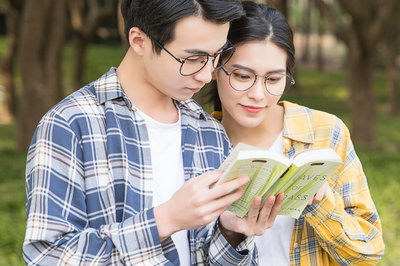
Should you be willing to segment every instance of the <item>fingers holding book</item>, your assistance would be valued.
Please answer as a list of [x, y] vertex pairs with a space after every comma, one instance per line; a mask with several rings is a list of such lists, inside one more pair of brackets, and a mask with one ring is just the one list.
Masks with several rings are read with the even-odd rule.
[[279, 212], [284, 199], [284, 193], [280, 193], [276, 196], [272, 196], [268, 197], [261, 209], [259, 210], [258, 219], [257, 221], [259, 225], [259, 229], [261, 229], [260, 234], [255, 234], [258, 235], [263, 235], [265, 230], [272, 227]]
[[315, 194], [313, 198], [311, 199], [310, 200], [307, 205], [317, 204], [317, 203], [321, 202], [325, 195], [326, 190], [330, 187], [329, 186], [328, 182], [325, 182], [321, 187]]
[[273, 226], [275, 220], [278, 214], [284, 198], [283, 192], [276, 196], [272, 196], [268, 197], [265, 201], [263, 206], [261, 206], [262, 198], [258, 196], [253, 200], [252, 206], [250, 210], [247, 215], [241, 218], [229, 211], [225, 211], [220, 217], [219, 219], [225, 230], [229, 230], [238, 233], [248, 236], [259, 235], [264, 234], [265, 230]]

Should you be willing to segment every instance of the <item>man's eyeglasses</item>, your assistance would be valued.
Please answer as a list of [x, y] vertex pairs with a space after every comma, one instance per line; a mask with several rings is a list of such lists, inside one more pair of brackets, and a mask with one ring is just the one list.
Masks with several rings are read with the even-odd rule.
[[271, 95], [276, 96], [281, 96], [286, 89], [295, 84], [295, 81], [288, 74], [279, 72], [275, 73], [271, 73], [267, 75], [258, 75], [251, 71], [246, 69], [234, 69], [230, 74], [222, 67], [223, 72], [229, 77], [229, 83], [232, 88], [237, 91], [245, 91], [250, 89], [256, 82], [258, 77], [264, 78], [264, 84], [265, 88]]
[[170, 55], [177, 61], [181, 64], [180, 71], [181, 76], [188, 76], [193, 75], [197, 73], [203, 69], [207, 64], [210, 57], [212, 61], [212, 66], [216, 69], [223, 67], [230, 59], [235, 51], [235, 47], [228, 41], [226, 47], [222, 51], [218, 52], [213, 55], [205, 54], [192, 55], [187, 57], [183, 59], [178, 58], [169, 51], [162, 45], [159, 42], [155, 41], [156, 44]]

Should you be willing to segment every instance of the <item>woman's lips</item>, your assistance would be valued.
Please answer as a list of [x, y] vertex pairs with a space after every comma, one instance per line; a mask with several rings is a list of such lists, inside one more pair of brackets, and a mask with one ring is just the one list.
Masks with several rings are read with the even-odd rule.
[[259, 107], [251, 106], [241, 105], [244, 110], [250, 113], [251, 113], [255, 114], [260, 112], [264, 109], [263, 107]]

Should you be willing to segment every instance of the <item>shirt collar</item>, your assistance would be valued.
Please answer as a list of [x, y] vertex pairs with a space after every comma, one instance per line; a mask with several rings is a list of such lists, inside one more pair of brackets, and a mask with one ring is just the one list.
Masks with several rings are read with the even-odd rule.
[[299, 142], [308, 143], [314, 143], [314, 137], [313, 128], [314, 128], [312, 119], [311, 110], [309, 108], [292, 103], [283, 100], [280, 104], [282, 104], [285, 112], [284, 117], [284, 123], [283, 136]]
[[[116, 73], [116, 67], [112, 67], [109, 71], [99, 78], [98, 80], [94, 81], [94, 85], [96, 96], [96, 100], [98, 105], [104, 104], [105, 102], [113, 100], [121, 97], [127, 100], [127, 98], [122, 88]], [[127, 105], [132, 105], [128, 99]]]
[[192, 99], [187, 99], [189, 100], [181, 101], [175, 101], [180, 109], [182, 110], [186, 110], [188, 111], [197, 118], [206, 120], [211, 118], [211, 117], [196, 101]]
[[[113, 100], [122, 97], [129, 108], [133, 106], [131, 102], [124, 92], [116, 73], [117, 67], [111, 67], [111, 69], [100, 78], [94, 82], [94, 86], [97, 99], [96, 100], [98, 105], [104, 104], [105, 102]], [[205, 119], [209, 117], [203, 109], [197, 102], [192, 99], [190, 99], [183, 101], [174, 101], [181, 110], [186, 110], [188, 111], [197, 118], [201, 119]]]

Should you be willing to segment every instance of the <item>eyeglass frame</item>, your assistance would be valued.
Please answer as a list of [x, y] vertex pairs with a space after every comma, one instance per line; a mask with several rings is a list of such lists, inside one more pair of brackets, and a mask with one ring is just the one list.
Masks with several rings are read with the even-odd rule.
[[[210, 57], [213, 57], [212, 61], [212, 65], [214, 69], [220, 69], [229, 61], [236, 50], [236, 48], [228, 39], [226, 43], [227, 45], [228, 43], [228, 48], [223, 49], [222, 51], [218, 52], [213, 55], [207, 54], [203, 54], [191, 55], [183, 59], [178, 58], [169, 51], [161, 44], [158, 41], [154, 40], [154, 41], [157, 45], [171, 56], [178, 62], [181, 64], [179, 71], [179, 73], [183, 76], [190, 76], [195, 74], [201, 71], [208, 63]], [[182, 72], [182, 68], [184, 64], [188, 58], [189, 58], [193, 56], [205, 56], [208, 58], [207, 59], [203, 66], [198, 70], [190, 74], [183, 74]], [[220, 66], [214, 67], [214, 63], [217, 56], [220, 55], [225, 52], [230, 51], [228, 50], [233, 50], [231, 55], [227, 61], [224, 64]]]
[[[255, 77], [253, 82], [249, 88], [243, 90], [239, 90], [233, 87], [231, 83], [231, 76], [233, 72], [237, 70], [241, 70], [243, 68], [237, 68], [231, 71], [231, 73], [227, 73], [229, 72], [223, 68], [223, 66], [219, 68], [222, 69], [225, 74], [229, 77], [229, 84], [234, 91], [242, 92], [246, 91], [252, 88], [257, 81], [258, 76], [259, 77], [263, 77], [264, 79], [264, 86], [267, 92], [272, 95], [275, 96], [282, 96], [286, 88], [286, 85], [285, 88], [281, 94], [274, 94], [269, 91], [266, 84], [266, 81], [268, 77], [277, 73], [271, 73], [267, 75], [261, 75], [254, 73], [253, 73]], [[284, 75], [288, 78], [291, 79], [290, 84], [291, 86], [295, 85], [295, 80], [289, 74], [285, 73]], [[251, 72], [251, 71], [244, 69], [245, 70]]]

